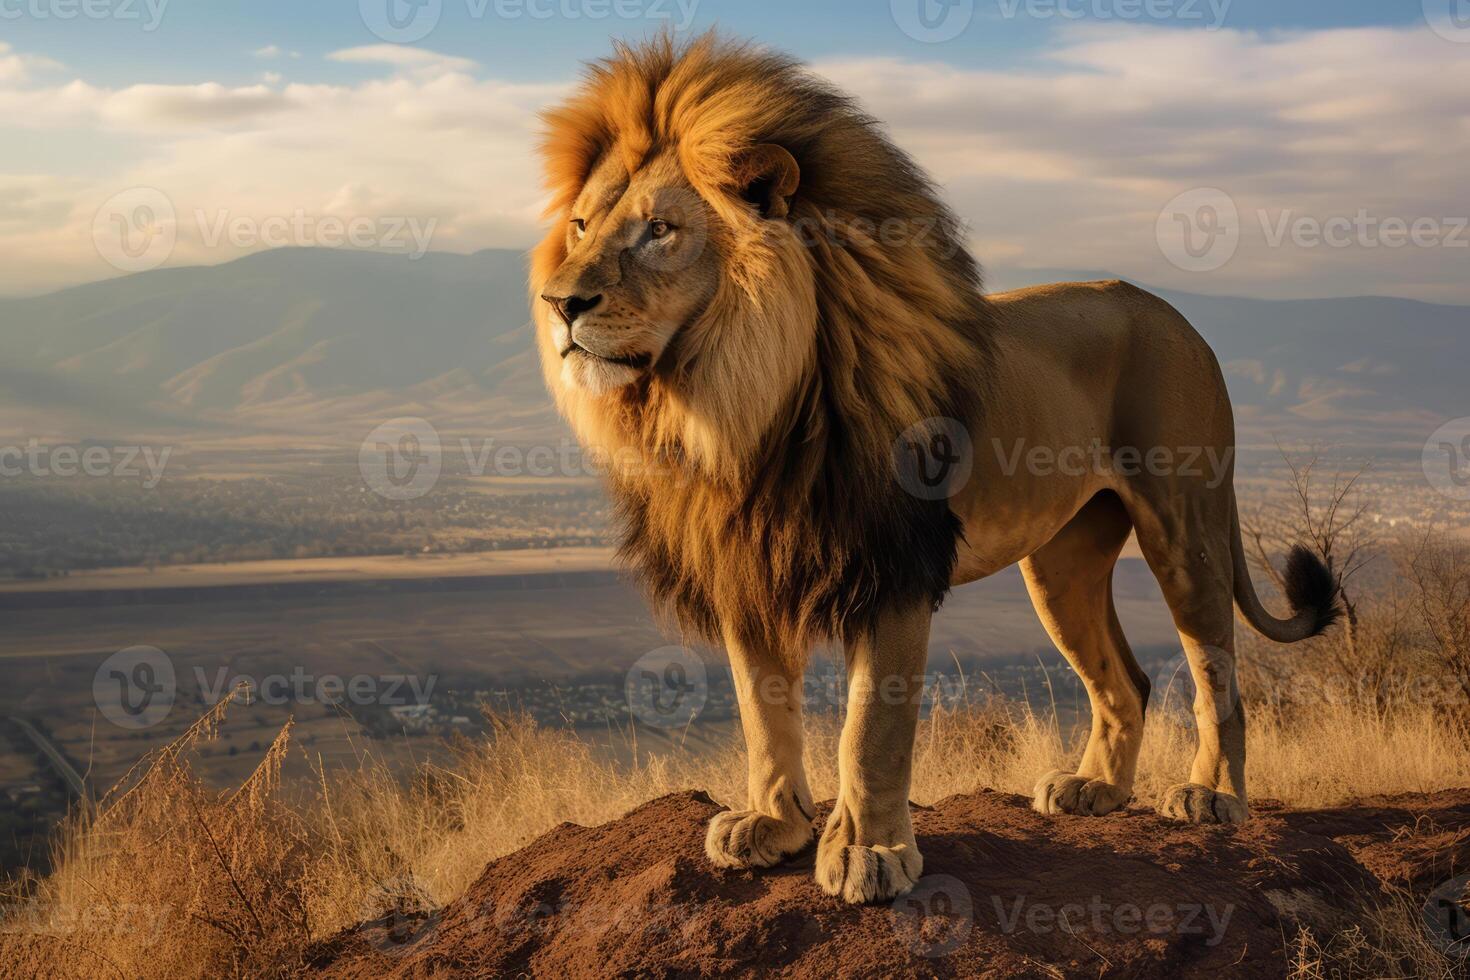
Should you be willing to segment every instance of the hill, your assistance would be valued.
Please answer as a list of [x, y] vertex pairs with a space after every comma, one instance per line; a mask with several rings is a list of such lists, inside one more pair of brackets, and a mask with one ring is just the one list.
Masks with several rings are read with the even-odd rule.
[[314, 966], [328, 977], [526, 976], [846, 977], [1043, 976], [1047, 977], [1286, 976], [1305, 931], [1321, 936], [1366, 926], [1365, 915], [1395, 889], [1419, 902], [1470, 855], [1470, 790], [1372, 800], [1326, 811], [1259, 806], [1256, 820], [1236, 828], [1180, 825], [1137, 806], [1107, 818], [1041, 817], [1021, 797], [987, 791], [955, 796], [916, 810], [915, 825], [927, 872], [915, 892], [888, 905], [855, 908], [819, 893], [810, 874], [811, 855], [789, 867], [763, 873], [717, 872], [703, 858], [704, 823], [720, 808], [701, 792], [663, 796], [600, 828], [565, 824], [522, 849], [492, 862], [463, 896], [439, 912], [388, 911], [320, 945]]
[[[31, 298], [0, 300], [0, 406], [14, 434], [56, 433], [75, 438], [174, 428], [247, 436], [278, 433], [353, 434], [395, 415], [419, 415], [443, 425], [544, 439], [562, 434], [539, 375], [526, 313], [525, 256], [517, 251], [489, 250], [470, 255], [431, 252], [418, 259], [349, 250], [282, 249], [257, 253], [222, 265], [151, 271]], [[1205, 335], [1224, 365], [1243, 426], [1275, 434], [1304, 433], [1317, 440], [1413, 441], [1462, 409], [1460, 380], [1445, 365], [1470, 362], [1470, 309], [1379, 297], [1277, 301], [1163, 292]], [[990, 278], [999, 286], [1107, 275], [1063, 270], [1001, 270]]]

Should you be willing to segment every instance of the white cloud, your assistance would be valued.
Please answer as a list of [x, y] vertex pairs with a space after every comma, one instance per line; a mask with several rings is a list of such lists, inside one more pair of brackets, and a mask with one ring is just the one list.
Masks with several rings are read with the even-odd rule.
[[300, 51], [288, 51], [275, 44], [270, 44], [249, 52], [253, 57], [265, 60], [273, 60], [285, 57], [296, 59], [301, 58]]
[[78, 80], [34, 90], [0, 84], [0, 126], [55, 130], [59, 135], [131, 146], [131, 155], [100, 158], [95, 176], [64, 179], [14, 171], [14, 163], [0, 162], [0, 293], [33, 292], [117, 274], [92, 245], [92, 221], [105, 200], [130, 187], [156, 187], [173, 201], [179, 238], [169, 265], [221, 262], [244, 254], [226, 241], [208, 245], [221, 219], [277, 220], [303, 212], [310, 217], [405, 219], [435, 223], [431, 248], [456, 251], [524, 246], [536, 237], [543, 196], [533, 156], [537, 109], [563, 96], [566, 87], [485, 80], [424, 62], [424, 69], [349, 85], [142, 85], [111, 89]]
[[[1470, 208], [1461, 188], [1470, 135], [1470, 58], [1428, 31], [1375, 29], [1272, 35], [1093, 26], [1059, 31], [1051, 55], [1028, 70], [987, 71], [887, 59], [831, 60], [817, 68], [856, 95], [933, 174], [972, 230], [978, 257], [994, 265], [1112, 271], [1176, 288], [1280, 296], [1378, 292], [1470, 303], [1469, 249], [1269, 246], [1269, 232], [1283, 214], [1320, 220], [1367, 211], [1376, 218], [1452, 218]], [[100, 87], [79, 79], [45, 86], [0, 67], [0, 125], [64, 131], [71, 142], [95, 139], [100, 149], [85, 178], [37, 176], [0, 160], [0, 292], [32, 291], [112, 274], [91, 246], [90, 223], [100, 203], [129, 186], [152, 186], [169, 194], [182, 218], [173, 264], [220, 261], [239, 255], [227, 245], [208, 249], [195, 228], [195, 212], [262, 218], [294, 214], [436, 219], [435, 249], [527, 246], [538, 235], [541, 192], [535, 157], [536, 110], [559, 98], [566, 87], [485, 78], [470, 60], [408, 47], [377, 45], [333, 52], [336, 63], [383, 66], [384, 75], [349, 84], [263, 83]], [[1240, 250], [1225, 268], [1209, 273], [1185, 273], [1167, 263], [1154, 238], [1159, 209], [1181, 191], [1216, 186], [1233, 196], [1243, 219]], [[20, 55], [0, 45], [0, 66]]]
[[[838, 84], [854, 92], [940, 180], [959, 213], [972, 224], [978, 256], [1000, 265], [1111, 271], [1182, 289], [1291, 296], [1379, 292], [1470, 304], [1470, 247], [1272, 247], [1269, 234], [1283, 219], [1324, 222], [1336, 218], [1434, 220], [1447, 228], [1470, 211], [1462, 179], [1470, 138], [1470, 62], [1459, 49], [1422, 29], [1341, 30], [1264, 36], [1240, 31], [1190, 32], [1158, 28], [1089, 26], [1060, 32], [1062, 43], [1040, 68], [986, 72], [878, 59], [833, 61], [819, 67]], [[1184, 273], [1165, 260], [1154, 237], [1159, 210], [1179, 193], [1197, 187], [1218, 187], [1233, 197], [1241, 216], [1241, 245], [1228, 266], [1209, 273]]]
[[332, 52], [326, 56], [330, 60], [343, 63], [376, 64], [388, 65], [400, 70], [431, 74], [450, 72], [471, 72], [477, 67], [477, 63], [470, 59], [447, 55], [421, 48], [392, 44], [378, 44], [344, 49]]
[[30, 81], [33, 72], [41, 71], [58, 70], [63, 67], [59, 62], [40, 56], [16, 53], [10, 44], [0, 41], [0, 85], [19, 84]]

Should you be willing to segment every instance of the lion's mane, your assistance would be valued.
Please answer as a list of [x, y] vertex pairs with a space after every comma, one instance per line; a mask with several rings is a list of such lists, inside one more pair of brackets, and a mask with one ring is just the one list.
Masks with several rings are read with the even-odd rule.
[[[665, 36], [595, 62], [570, 100], [547, 114], [543, 152], [552, 198], [549, 212], [563, 219], [599, 159], [617, 153], [631, 174], [651, 155], [672, 150], [693, 187], [719, 216], [709, 236], [726, 271], [710, 309], [682, 330], [651, 375], [617, 395], [595, 398], [562, 388], [550, 363], [546, 380], [585, 445], [615, 461], [633, 452], [641, 464], [610, 466], [610, 491], [622, 524], [622, 553], [656, 602], [672, 610], [683, 627], [709, 639], [758, 644], [798, 663], [813, 640], [845, 639], [870, 626], [885, 603], [940, 602], [949, 588], [961, 526], [946, 502], [907, 494], [893, 474], [893, 441], [916, 424], [944, 417], [972, 426], [979, 411], [987, 333], [980, 270], [964, 246], [961, 227], [919, 168], [849, 99], [787, 57], [709, 34], [681, 47]], [[785, 222], [763, 221], [739, 195], [741, 150], [761, 143], [777, 143], [795, 156], [801, 176]], [[532, 256], [533, 297], [566, 257], [563, 225], [552, 230]], [[782, 316], [815, 317], [795, 330]]]

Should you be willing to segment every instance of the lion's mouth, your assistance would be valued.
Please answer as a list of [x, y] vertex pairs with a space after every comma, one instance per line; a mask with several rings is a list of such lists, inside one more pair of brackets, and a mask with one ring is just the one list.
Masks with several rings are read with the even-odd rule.
[[560, 352], [561, 359], [565, 359], [573, 353], [578, 352], [586, 356], [609, 363], [623, 366], [637, 370], [645, 369], [650, 365], [652, 358], [650, 354], [644, 353], [616, 356], [608, 356], [596, 354], [572, 340], [565, 349]]

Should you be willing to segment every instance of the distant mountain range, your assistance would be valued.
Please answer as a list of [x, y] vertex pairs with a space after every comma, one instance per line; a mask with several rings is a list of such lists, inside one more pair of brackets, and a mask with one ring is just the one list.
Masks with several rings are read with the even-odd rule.
[[[183, 428], [244, 437], [286, 433], [347, 434], [395, 415], [421, 415], [443, 425], [533, 439], [561, 432], [540, 377], [527, 319], [525, 255], [517, 251], [489, 250], [470, 255], [430, 253], [418, 259], [347, 250], [282, 248], [216, 266], [160, 270], [67, 289], [40, 297], [0, 300], [0, 434], [81, 437]], [[1380, 297], [1279, 301], [1161, 292], [1203, 332], [1226, 368], [1243, 431], [1334, 440], [1390, 442], [1422, 436], [1444, 419], [1470, 413], [1463, 367], [1470, 363], [1470, 309]], [[1035, 282], [1107, 277], [1105, 273], [1001, 270], [990, 281], [1007, 287]]]

